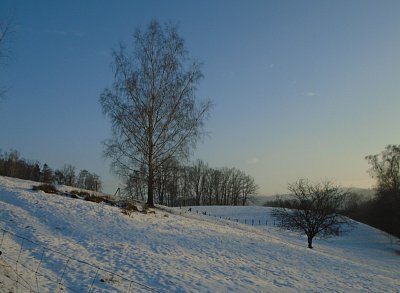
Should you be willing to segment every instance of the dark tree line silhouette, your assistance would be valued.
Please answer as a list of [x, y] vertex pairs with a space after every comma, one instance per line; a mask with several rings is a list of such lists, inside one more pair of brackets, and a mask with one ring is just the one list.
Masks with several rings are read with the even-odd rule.
[[[370, 166], [369, 173], [376, 181], [375, 195], [370, 198], [354, 192], [347, 192], [340, 205], [337, 206], [337, 212], [355, 220], [377, 228], [400, 238], [400, 145], [387, 145], [381, 153], [364, 157], [368, 162]], [[285, 198], [279, 198], [265, 203], [265, 206], [284, 208], [305, 210], [301, 205], [293, 206], [293, 202], [291, 197], [294, 193], [291, 189], [292, 193]]]
[[55, 183], [89, 190], [96, 191], [101, 191], [102, 187], [102, 183], [99, 176], [86, 170], [81, 170], [78, 174], [74, 166], [66, 164], [60, 169], [54, 170], [46, 163], [42, 165], [39, 161], [33, 161], [27, 160], [21, 157], [19, 152], [15, 150], [11, 150], [8, 152], [2, 153], [0, 150], [0, 175], [10, 177], [46, 183], [50, 184]]
[[368, 173], [376, 180], [375, 195], [370, 199], [366, 199], [361, 196], [354, 196], [348, 200], [348, 203], [343, 213], [351, 218], [377, 228], [400, 238], [400, 145], [387, 145], [381, 153], [364, 157], [370, 166]]
[[[154, 195], [154, 202], [162, 205], [173, 206], [206, 205], [247, 205], [250, 198], [256, 194], [258, 187], [252, 177], [239, 169], [223, 167], [224, 168], [210, 168], [203, 160], [198, 160], [191, 165], [187, 166], [181, 165], [175, 160], [170, 160], [155, 174]], [[145, 173], [138, 169], [135, 173], [127, 178], [125, 192], [130, 198], [143, 201], [146, 199], [147, 191], [147, 183]]]
[[376, 179], [376, 194], [374, 199], [361, 205], [355, 210], [354, 217], [367, 223], [370, 225], [378, 228], [398, 237], [400, 237], [400, 145], [387, 145], [383, 151], [379, 154], [371, 155], [367, 156], [366, 159], [370, 166], [369, 172], [372, 178]]

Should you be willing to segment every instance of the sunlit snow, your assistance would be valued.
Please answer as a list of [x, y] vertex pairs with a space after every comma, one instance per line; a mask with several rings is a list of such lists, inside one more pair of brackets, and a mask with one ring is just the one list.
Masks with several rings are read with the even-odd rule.
[[[0, 261], [0, 292], [16, 287], [18, 277], [19, 292], [30, 292], [21, 285], [43, 292], [54, 292], [60, 285], [48, 279], [62, 279], [63, 292], [87, 292], [92, 288], [94, 292], [127, 292], [130, 286], [132, 292], [147, 292], [149, 287], [161, 292], [400, 292], [400, 255], [396, 253], [400, 248], [397, 242], [386, 234], [363, 224], [355, 223], [353, 230], [339, 238], [315, 239], [313, 250], [307, 249], [304, 237], [295, 233], [281, 230], [273, 225], [273, 220], [270, 216], [271, 208], [257, 207], [200, 207], [168, 208], [161, 207], [148, 214], [133, 213], [130, 217], [121, 213], [120, 208], [31, 190], [32, 182], [0, 177], [0, 228], [14, 233], [40, 245], [36, 246], [3, 233]], [[50, 277], [34, 279], [37, 275], [22, 265], [36, 267], [44, 253], [39, 273]], [[9, 259], [20, 256], [18, 267]]]

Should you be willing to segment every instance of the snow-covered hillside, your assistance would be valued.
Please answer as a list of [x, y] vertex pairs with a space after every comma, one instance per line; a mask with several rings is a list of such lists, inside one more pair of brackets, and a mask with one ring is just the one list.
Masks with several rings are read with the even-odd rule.
[[[130, 217], [121, 213], [119, 208], [56, 195], [51, 195], [31, 190], [32, 185], [37, 183], [8, 178], [0, 176], [0, 237], [2, 254], [0, 258], [0, 292], [18, 286], [18, 292], [30, 292], [24, 286], [35, 292], [53, 292], [62, 286], [63, 292], [129, 292], [147, 292], [151, 288], [161, 292], [400, 292], [400, 257], [396, 252], [399, 248], [382, 232], [361, 224], [356, 224], [352, 232], [340, 238], [326, 240], [316, 239], [314, 250], [307, 249], [304, 238], [295, 234], [280, 230], [270, 225], [265, 226], [266, 221], [271, 223], [269, 207], [193, 207], [191, 213], [187, 209], [171, 208], [155, 209], [153, 214], [133, 213]], [[265, 223], [253, 226], [240, 223], [240, 219], [255, 219], [255, 223]], [[13, 257], [18, 259], [18, 263], [10, 261]], [[228, 217], [235, 221], [223, 220]], [[5, 230], [19, 235], [12, 235]]]

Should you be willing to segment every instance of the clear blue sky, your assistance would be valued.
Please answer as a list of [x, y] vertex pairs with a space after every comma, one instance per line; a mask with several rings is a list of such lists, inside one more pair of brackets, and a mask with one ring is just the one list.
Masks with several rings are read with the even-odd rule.
[[119, 180], [110, 174], [108, 162], [102, 158], [102, 141], [110, 137], [110, 124], [101, 113], [98, 98], [103, 89], [112, 83], [111, 59], [110, 52], [121, 41], [130, 44], [133, 31], [139, 27], [144, 28], [156, 17], [161, 23], [171, 21], [179, 24], [181, 34], [191, 55], [204, 62], [203, 72], [205, 77], [199, 85], [198, 98], [210, 98], [216, 103], [206, 127], [210, 134], [194, 153], [194, 158], [200, 158], [215, 167], [226, 166], [239, 168], [251, 174], [259, 185], [261, 194], [272, 194], [286, 192], [287, 183], [304, 176], [312, 180], [331, 179], [344, 186], [371, 187], [373, 182], [367, 173], [366, 155], [378, 153], [388, 144], [398, 144], [400, 132], [400, 1], [266, 1], [62, 1], [32, 1], [2, 0], [0, 4], [0, 17], [12, 12], [17, 29], [12, 46], [12, 59], [8, 67], [0, 71], [1, 82], [10, 87], [7, 99], [0, 104], [0, 147], [4, 152], [11, 148], [19, 150], [24, 157], [47, 162], [52, 168], [60, 168], [65, 162], [98, 173], [103, 179], [106, 191], [114, 192]]

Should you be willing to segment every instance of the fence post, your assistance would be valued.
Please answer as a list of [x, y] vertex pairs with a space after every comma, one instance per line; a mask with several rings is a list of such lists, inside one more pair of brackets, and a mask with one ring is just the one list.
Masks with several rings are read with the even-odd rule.
[[131, 288], [133, 281], [131, 281], [128, 289], [127, 293], [130, 293], [131, 292]]
[[99, 269], [97, 269], [95, 277], [94, 277], [90, 288], [88, 292], [89, 293], [92, 291], [94, 284], [95, 281], [99, 273]]
[[61, 286], [63, 286], [62, 281], [62, 280], [67, 269], [68, 264], [71, 259], [71, 257], [69, 257], [65, 265], [61, 276], [59, 281], [58, 282], [59, 286], [59, 290], [61, 291], [63, 290]]
[[1, 230], [3, 231], [2, 235], [3, 233], [2, 238], [2, 239], [0, 243], [0, 254], [1, 256], [1, 251], [4, 239], [6, 231], [5, 230]]
[[40, 261], [36, 269], [35, 274], [35, 278], [36, 282], [37, 292], [40, 292], [39, 288], [38, 279], [38, 272], [41, 265], [44, 257], [45, 251], [44, 247], [43, 246], [43, 251], [41, 256]]
[[23, 238], [20, 245], [20, 249], [16, 262], [15, 272], [16, 274], [16, 291], [18, 292], [19, 275], [18, 270], [18, 265], [22, 252], [24, 241], [24, 240]]

